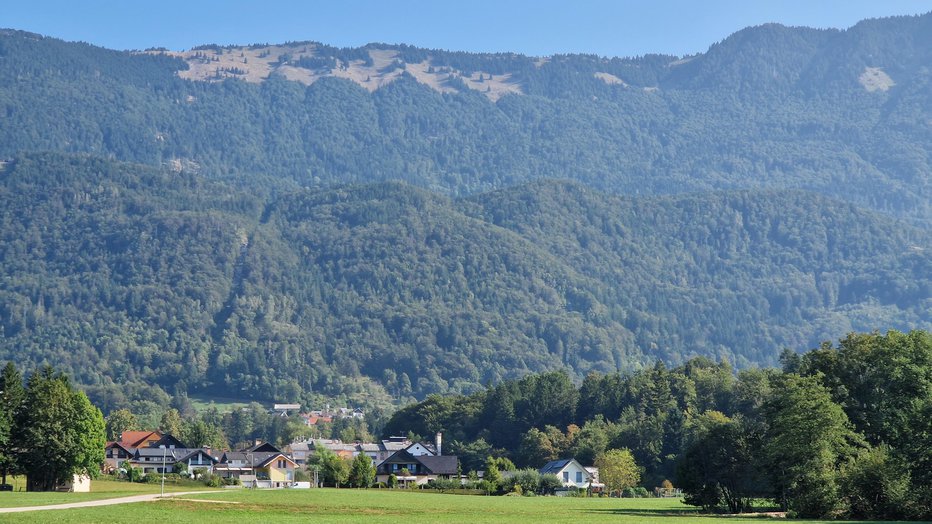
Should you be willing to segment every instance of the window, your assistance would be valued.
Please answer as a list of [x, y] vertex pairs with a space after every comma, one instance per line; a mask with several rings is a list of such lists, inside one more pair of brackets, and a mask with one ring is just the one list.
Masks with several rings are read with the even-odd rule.
[[563, 474], [563, 481], [565, 482], [569, 482], [569, 473], [568, 471], [564, 471]]
[[576, 474], [576, 483], [582, 483], [583, 481], [582, 471], [577, 471]]

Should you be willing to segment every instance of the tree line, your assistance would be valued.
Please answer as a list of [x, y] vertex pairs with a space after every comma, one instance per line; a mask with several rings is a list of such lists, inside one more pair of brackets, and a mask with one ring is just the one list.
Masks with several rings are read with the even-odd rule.
[[852, 333], [834, 345], [827, 343], [805, 354], [783, 353], [783, 369], [748, 369], [735, 373], [729, 364], [699, 357], [671, 369], [659, 362], [652, 368], [628, 374], [589, 374], [578, 388], [561, 372], [532, 375], [467, 396], [433, 396], [397, 411], [384, 427], [386, 436], [407, 429], [423, 435], [443, 430], [451, 454], [458, 454], [465, 470], [481, 470], [488, 456], [508, 457], [519, 466], [539, 467], [551, 459], [575, 457], [584, 464], [592, 464], [598, 455], [612, 449], [629, 449], [642, 472], [642, 485], [653, 489], [668, 480], [685, 491], [687, 502], [709, 510], [748, 511], [755, 499], [768, 498], [781, 508], [801, 517], [840, 517], [887, 519], [927, 519], [932, 514], [930, 466], [932, 443], [932, 334], [916, 329], [910, 332]]

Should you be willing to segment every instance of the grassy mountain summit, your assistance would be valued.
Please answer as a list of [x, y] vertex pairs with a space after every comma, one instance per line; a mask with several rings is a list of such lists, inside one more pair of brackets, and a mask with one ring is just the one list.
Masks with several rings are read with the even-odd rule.
[[799, 191], [740, 191], [633, 199], [602, 193], [574, 182], [545, 181], [458, 199], [397, 183], [293, 191], [264, 198], [193, 175], [82, 156], [35, 154], [17, 157], [0, 172], [0, 320], [0, 358], [12, 358], [25, 365], [56, 361], [106, 405], [116, 405], [157, 385], [166, 391], [218, 392], [256, 398], [375, 393], [405, 396], [448, 391], [466, 392], [531, 371], [566, 368], [579, 378], [588, 372], [638, 369], [659, 358], [676, 363], [696, 354], [728, 358], [740, 364], [773, 363], [782, 347], [806, 347], [847, 332], [882, 327], [929, 327], [930, 239], [927, 232], [855, 207]]

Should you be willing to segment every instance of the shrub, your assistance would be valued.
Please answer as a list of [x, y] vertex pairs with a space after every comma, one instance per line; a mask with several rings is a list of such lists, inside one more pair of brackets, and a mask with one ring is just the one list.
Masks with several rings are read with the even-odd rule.
[[495, 483], [491, 482], [487, 480], [482, 480], [477, 483], [477, 488], [489, 494], [496, 493], [499, 491], [499, 486]]
[[152, 473], [146, 474], [144, 478], [144, 482], [150, 484], [157, 484], [161, 483], [162, 479], [162, 475], [154, 472]]
[[503, 488], [507, 491], [514, 491], [514, 486], [519, 485], [525, 493], [527, 491], [535, 492], [539, 489], [541, 482], [541, 475], [536, 469], [522, 469], [515, 472], [503, 481]]
[[562, 488], [563, 484], [556, 475], [546, 474], [540, 476], [540, 481], [538, 489], [538, 492], [542, 494], [553, 494], [558, 489]]

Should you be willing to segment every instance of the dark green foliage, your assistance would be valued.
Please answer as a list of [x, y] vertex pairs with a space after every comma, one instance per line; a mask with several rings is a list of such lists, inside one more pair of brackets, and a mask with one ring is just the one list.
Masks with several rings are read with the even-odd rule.
[[750, 510], [753, 499], [763, 495], [761, 475], [757, 468], [756, 456], [760, 453], [761, 436], [755, 434], [751, 425], [742, 423], [741, 419], [731, 420], [723, 416], [719, 418], [712, 417], [698, 431], [679, 459], [679, 466], [677, 470], [678, 487], [682, 488], [686, 494], [684, 501], [689, 504], [703, 507], [707, 511], [725, 509], [733, 514]]
[[[275, 75], [258, 85], [232, 79], [213, 83], [184, 81], [174, 74], [188, 65], [165, 55], [112, 51], [16, 31], [0, 33], [0, 155], [9, 156], [25, 151], [87, 152], [156, 165], [168, 162], [251, 187], [329, 186], [337, 183], [400, 180], [455, 195], [489, 190], [544, 177], [566, 177], [619, 194], [647, 194], [741, 188], [795, 188], [815, 191], [929, 225], [931, 196], [924, 175], [929, 171], [928, 90], [930, 15], [865, 21], [846, 31], [789, 28], [772, 24], [745, 29], [693, 57], [650, 55], [637, 58], [606, 58], [589, 55], [557, 55], [543, 61], [510, 53], [487, 55], [379, 44], [349, 50], [311, 43], [288, 44], [296, 47], [314, 45], [316, 55], [295, 60], [292, 65], [325, 72], [348, 62], [372, 63], [370, 49], [395, 50], [399, 55], [389, 68], [428, 60], [436, 71], [506, 75], [525, 93], [491, 101], [456, 79], [448, 83], [458, 93], [440, 94], [407, 74], [371, 94], [346, 79], [324, 78], [307, 87]], [[880, 68], [896, 82], [888, 91], [869, 92], [857, 81], [866, 68]], [[613, 74], [628, 85], [606, 85], [595, 73]]]
[[106, 431], [103, 417], [99, 409], [93, 406], [83, 392], [75, 391], [67, 377], [54, 371], [51, 367], [44, 367], [31, 375], [27, 382], [23, 405], [15, 424], [15, 441], [18, 469], [27, 476], [27, 490], [32, 491], [50, 491], [67, 482], [71, 482], [74, 475], [87, 475], [96, 477], [104, 460], [104, 449], [106, 442]]
[[371, 459], [366, 455], [361, 453], [355, 457], [350, 465], [348, 477], [348, 482], [352, 487], [361, 488], [369, 488], [375, 480], [376, 474], [374, 465]]
[[15, 433], [17, 425], [25, 400], [25, 392], [20, 372], [12, 362], [7, 362], [0, 374], [0, 477], [0, 484], [7, 484], [7, 474], [17, 472], [17, 439]]
[[[675, 486], [684, 490], [687, 502], [709, 510], [739, 512], [750, 510], [755, 499], [769, 498], [799, 516], [928, 519], [929, 514], [927, 481], [930, 439], [928, 401], [923, 388], [874, 387], [860, 399], [888, 410], [886, 423], [873, 428], [851, 423], [829, 387], [835, 377], [883, 373], [883, 365], [864, 365], [878, 351], [909, 376], [923, 376], [931, 364], [923, 360], [929, 334], [918, 330], [907, 333], [849, 334], [835, 350], [829, 343], [801, 357], [797, 367], [808, 368], [816, 362], [833, 362], [832, 373], [807, 376], [773, 370], [745, 370], [734, 376], [728, 363], [715, 364], [700, 356], [672, 369], [660, 364], [636, 373], [589, 374], [574, 397], [576, 418], [564, 431], [539, 419], [516, 439], [494, 435], [519, 428], [516, 421], [530, 419], [523, 398], [532, 398], [529, 376], [467, 396], [436, 398], [399, 410], [386, 427], [397, 433], [406, 423], [430, 433], [446, 427], [456, 427], [460, 438], [455, 449], [471, 453], [490, 448], [489, 439], [504, 443], [498, 452], [515, 459], [521, 467], [538, 468], [551, 459], [575, 457], [590, 466], [589, 453], [628, 448], [641, 470], [641, 486], [651, 488], [660, 486], [668, 479], [676, 479]], [[906, 440], [869, 447], [880, 431], [911, 436]], [[501, 460], [488, 456], [484, 468], [493, 479], [498, 477]], [[910, 417], [897, 416], [896, 407], [914, 406]], [[554, 422], [563, 423], [561, 417], [552, 415]]]
[[[355, 397], [379, 404], [439, 392], [468, 392], [528, 373], [563, 368], [573, 380], [591, 372], [638, 369], [658, 357], [677, 364], [694, 352], [739, 363], [775, 362], [779, 347], [798, 347], [842, 334], [850, 325], [869, 330], [878, 321], [903, 328], [926, 326], [930, 268], [927, 233], [800, 192], [734, 193], [633, 200], [599, 194], [574, 184], [547, 182], [456, 201], [398, 184], [294, 192], [265, 200], [189, 174], [175, 174], [88, 157], [25, 154], [6, 166], [0, 181], [1, 353], [35, 365], [54, 359], [109, 412], [140, 398], [167, 406], [171, 390], [182, 409], [186, 392], [207, 392], [257, 399], [293, 399], [314, 405], [323, 396]], [[515, 430], [486, 440], [494, 447], [513, 446], [522, 433], [542, 420], [562, 430], [574, 420], [572, 390], [565, 378], [524, 384], [538, 396], [522, 419], [511, 416], [513, 390], [495, 390], [484, 414]], [[699, 359], [690, 365], [697, 410], [724, 409], [722, 395], [731, 371]], [[620, 417], [619, 400], [584, 384], [582, 408]], [[671, 405], [658, 390], [646, 425], [630, 423], [633, 430], [663, 423]], [[461, 440], [478, 409], [443, 428], [452, 440]], [[399, 429], [429, 435], [423, 427]]]
[[774, 384], [773, 393], [763, 407], [768, 428], [763, 437], [763, 465], [768, 474], [773, 498], [782, 508], [791, 510], [800, 517], [818, 517], [832, 514], [840, 509], [837, 479], [839, 470], [853, 455], [858, 436], [851, 430], [848, 419], [841, 407], [833, 402], [828, 391], [814, 378], [785, 374]]
[[916, 507], [917, 497], [923, 495], [921, 487], [912, 485], [909, 467], [892, 456], [890, 448], [886, 445], [863, 451], [844, 470], [840, 482], [840, 494], [847, 508], [846, 512], [849, 517], [859, 519], [898, 520], [921, 517], [921, 509]]

